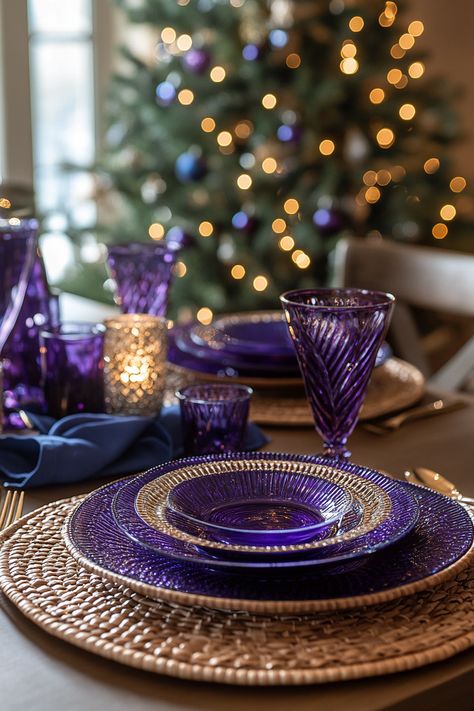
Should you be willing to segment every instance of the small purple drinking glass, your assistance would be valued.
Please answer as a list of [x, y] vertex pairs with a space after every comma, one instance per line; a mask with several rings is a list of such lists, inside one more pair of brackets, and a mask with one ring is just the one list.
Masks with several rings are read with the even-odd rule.
[[176, 394], [180, 404], [184, 443], [184, 450], [186, 455], [197, 455], [240, 451], [242, 447], [249, 411], [250, 399], [253, 392], [251, 388], [243, 385], [227, 384], [200, 384], [189, 386], [179, 390]]
[[316, 429], [323, 439], [323, 453], [328, 456], [349, 457], [350, 453], [346, 446], [348, 438], [355, 428], [378, 351], [388, 328], [395, 299], [391, 294], [381, 292], [345, 288], [297, 290], [287, 292], [280, 297], [304, 381], [306, 391], [313, 413]]
[[123, 313], [141, 313], [159, 316], [165, 316], [167, 310], [168, 294], [173, 275], [173, 269], [180, 246], [175, 243], [136, 243], [108, 246], [108, 264], [111, 275], [116, 284], [117, 291], [116, 300]]
[[43, 384], [48, 413], [52, 417], [58, 419], [70, 414], [84, 412], [95, 413], [104, 411], [103, 354], [103, 341], [105, 329], [101, 324], [82, 323], [78, 324], [67, 323], [49, 331], [42, 331], [40, 335], [40, 344]]

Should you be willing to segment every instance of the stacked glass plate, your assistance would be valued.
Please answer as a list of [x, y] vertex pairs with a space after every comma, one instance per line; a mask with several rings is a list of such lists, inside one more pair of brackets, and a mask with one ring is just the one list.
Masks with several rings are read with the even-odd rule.
[[460, 504], [429, 490], [389, 478], [380, 473], [350, 463], [319, 457], [261, 453], [208, 456], [174, 461], [132, 478], [111, 483], [92, 493], [71, 515], [64, 534], [70, 551], [86, 568], [154, 598], [236, 609], [272, 610], [271, 604], [290, 602], [299, 610], [312, 609], [322, 601], [331, 601], [336, 608], [339, 603], [376, 602], [387, 592], [399, 596], [420, 582], [434, 579], [468, 553], [473, 541], [473, 527], [470, 515]]
[[[173, 365], [198, 373], [202, 376], [243, 377], [250, 384], [249, 378], [257, 381], [266, 379], [270, 384], [301, 385], [301, 377], [293, 344], [289, 335], [283, 312], [279, 310], [238, 313], [220, 317], [207, 327], [197, 323], [174, 328], [170, 334], [169, 360]], [[378, 354], [376, 365], [380, 365], [391, 356], [389, 345], [384, 342]]]

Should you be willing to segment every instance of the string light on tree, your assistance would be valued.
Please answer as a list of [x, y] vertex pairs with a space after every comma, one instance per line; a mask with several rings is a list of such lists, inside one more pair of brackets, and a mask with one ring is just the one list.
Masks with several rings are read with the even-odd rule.
[[212, 321], [213, 317], [213, 313], [211, 309], [207, 307], [202, 307], [197, 311], [196, 317], [199, 322], [204, 325], [209, 325]]
[[199, 234], [203, 237], [209, 237], [213, 234], [214, 230], [214, 228], [211, 222], [205, 220], [200, 223], [198, 227]]
[[265, 276], [261, 275], [257, 275], [253, 280], [253, 287], [257, 292], [261, 292], [267, 289], [268, 285], [268, 280]]
[[245, 267], [240, 264], [236, 264], [232, 267], [231, 272], [231, 276], [236, 280], [240, 280], [244, 278], [246, 273]]
[[297, 213], [299, 209], [299, 202], [294, 198], [288, 198], [284, 203], [283, 208], [286, 213], [290, 215], [293, 215]]
[[443, 220], [448, 221], [449, 221], [453, 220], [456, 215], [456, 208], [451, 204], [445, 204], [440, 210], [440, 216]]
[[365, 23], [362, 17], [358, 16], [355, 16], [350, 19], [349, 24], [349, 28], [352, 32], [357, 33], [361, 31], [364, 27]]
[[433, 174], [439, 170], [440, 166], [440, 162], [438, 158], [433, 157], [433, 158], [428, 159], [424, 164], [424, 171], [428, 174]]
[[301, 63], [301, 58], [299, 54], [295, 53], [290, 53], [287, 57], [285, 61], [287, 67], [291, 69], [296, 69], [300, 67]]
[[267, 174], [272, 174], [276, 171], [278, 166], [277, 162], [274, 158], [270, 157], [266, 157], [262, 162], [262, 170]]
[[275, 108], [277, 104], [277, 99], [275, 95], [271, 93], [268, 93], [263, 96], [261, 101], [262, 105], [265, 109], [270, 110]]
[[224, 68], [221, 66], [216, 66], [211, 69], [210, 74], [210, 79], [215, 83], [219, 83], [223, 82], [226, 76], [226, 72]]
[[408, 27], [408, 33], [412, 35], [414, 37], [418, 37], [422, 35], [424, 31], [424, 25], [422, 21], [416, 20], [410, 23]]
[[357, 72], [359, 68], [359, 64], [355, 57], [344, 58], [340, 63], [340, 68], [342, 72], [347, 75], [352, 75]]
[[409, 120], [413, 119], [416, 114], [416, 110], [414, 105], [409, 103], [405, 103], [407, 104], [404, 104], [400, 107], [399, 112], [400, 117], [404, 120]]
[[204, 132], [209, 133], [213, 132], [214, 131], [216, 127], [216, 123], [214, 119], [210, 117], [206, 117], [202, 119], [201, 124], [201, 128]]
[[294, 248], [295, 244], [294, 238], [289, 235], [284, 235], [279, 241], [279, 248], [283, 251], [290, 251]]
[[414, 45], [415, 44], [415, 40], [414, 36], [408, 33], [406, 33], [401, 36], [398, 41], [400, 46], [403, 50], [407, 50], [411, 49]]
[[425, 71], [425, 67], [423, 63], [419, 61], [411, 63], [408, 69], [409, 76], [414, 79], [417, 79], [422, 77]]
[[395, 138], [394, 132], [389, 128], [382, 128], [377, 132], [376, 137], [377, 142], [381, 148], [388, 149], [393, 145]]
[[465, 179], [465, 178], [458, 176], [453, 178], [450, 182], [450, 187], [451, 191], [455, 193], [459, 193], [463, 191], [466, 187], [467, 183]]
[[190, 35], [187, 34], [183, 34], [176, 38], [176, 44], [181, 53], [190, 50], [192, 46], [192, 39]]
[[150, 225], [148, 231], [150, 237], [154, 240], [159, 240], [163, 239], [165, 232], [163, 225], [157, 222]]
[[194, 95], [192, 91], [188, 89], [182, 89], [178, 94], [178, 101], [183, 105], [190, 105], [194, 100]]
[[244, 174], [239, 175], [237, 179], [237, 183], [238, 187], [242, 190], [249, 190], [252, 185], [252, 179], [249, 175], [244, 173]]
[[443, 223], [438, 223], [433, 226], [432, 230], [432, 234], [435, 239], [441, 240], [445, 238], [447, 236], [448, 232], [448, 227]]
[[385, 91], [381, 88], [375, 88], [373, 89], [372, 89], [369, 95], [369, 100], [370, 98], [371, 103], [377, 105], [383, 102], [385, 98]]
[[279, 234], [283, 233], [286, 229], [287, 225], [285, 220], [281, 218], [277, 218], [273, 220], [272, 225], [272, 229], [275, 233]]
[[400, 82], [403, 76], [403, 74], [401, 70], [397, 68], [393, 68], [388, 71], [387, 76], [387, 80], [389, 84], [395, 85]]
[[322, 155], [327, 156], [331, 155], [334, 152], [335, 148], [335, 143], [331, 140], [329, 139], [325, 139], [320, 142], [319, 146], [319, 150]]

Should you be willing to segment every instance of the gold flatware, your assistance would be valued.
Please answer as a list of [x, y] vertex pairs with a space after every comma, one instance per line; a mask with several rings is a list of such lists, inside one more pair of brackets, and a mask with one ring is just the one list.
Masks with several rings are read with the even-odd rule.
[[405, 479], [412, 482], [423, 485], [449, 497], [464, 503], [474, 504], [474, 498], [464, 496], [459, 491], [455, 485], [445, 477], [437, 472], [423, 467], [416, 467], [409, 470], [404, 473]]
[[462, 400], [452, 401], [447, 401], [439, 398], [438, 400], [409, 409], [397, 415], [371, 422], [364, 422], [363, 428], [375, 434], [382, 435], [398, 430], [404, 423], [415, 420], [455, 411], [464, 408], [465, 404]]
[[8, 527], [13, 522], [18, 520], [21, 516], [23, 511], [24, 497], [24, 492], [8, 490], [3, 503], [0, 508], [0, 531]]

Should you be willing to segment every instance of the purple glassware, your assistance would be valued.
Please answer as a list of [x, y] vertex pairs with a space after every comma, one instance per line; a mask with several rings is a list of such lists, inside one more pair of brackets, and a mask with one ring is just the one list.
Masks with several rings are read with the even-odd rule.
[[189, 386], [180, 390], [176, 393], [180, 406], [185, 453], [196, 455], [239, 451], [242, 447], [243, 440], [247, 423], [252, 389], [246, 385], [223, 384], [203, 384]]
[[105, 329], [102, 325], [85, 323], [71, 324], [66, 323], [51, 331], [42, 331], [40, 335], [43, 384], [48, 413], [52, 417], [59, 419], [67, 415], [77, 413], [95, 413], [104, 411], [103, 354], [103, 341]]
[[395, 299], [391, 294], [357, 289], [313, 289], [289, 291], [280, 297], [289, 328], [294, 344], [308, 399], [312, 408], [316, 429], [323, 439], [323, 453], [329, 456], [348, 457], [350, 453], [346, 446], [348, 438], [355, 428], [378, 351], [388, 328]]
[[118, 245], [108, 246], [108, 263], [111, 275], [116, 284], [117, 292], [116, 300], [123, 313], [141, 313], [159, 316], [166, 316], [169, 289], [173, 276], [173, 269], [180, 246], [175, 243], [143, 243], [137, 242]]
[[242, 472], [230, 472], [199, 477], [177, 484], [168, 494], [167, 507], [172, 512], [175, 526], [182, 520], [200, 526], [208, 537], [228, 543], [257, 546], [290, 545], [324, 537], [334, 530], [353, 504], [352, 494], [342, 487], [323, 478], [301, 474], [250, 469]]
[[224, 568], [231, 570], [266, 571], [323, 566], [363, 557], [394, 543], [412, 530], [418, 518], [419, 510], [413, 495], [398, 482], [375, 472], [370, 480], [381, 488], [390, 501], [390, 512], [379, 525], [360, 535], [354, 535], [354, 529], [360, 525], [367, 515], [356, 507], [348, 513], [348, 521], [344, 520], [336, 535], [337, 541], [331, 543], [327, 540], [296, 544], [301, 549], [296, 556], [282, 550], [246, 553], [229, 551], [230, 545], [221, 544], [222, 551], [215, 550], [211, 553], [198, 526], [188, 527], [187, 533], [199, 537], [202, 542], [198, 545], [186, 537], [174, 535], [168, 525], [168, 533], [149, 524], [138, 510], [138, 500], [146, 486], [162, 475], [175, 472], [180, 469], [207, 466], [223, 461], [232, 466], [232, 462], [249, 462], [261, 461], [265, 466], [280, 470], [286, 468], [285, 462], [320, 464], [361, 476], [360, 472], [371, 471], [338, 460], [268, 452], [252, 454], [249, 458], [242, 454], [213, 455], [206, 457], [194, 457], [160, 466], [123, 483], [115, 493], [112, 505], [114, 518], [124, 534], [157, 554], [200, 565]]
[[[27, 292], [28, 284], [34, 264], [35, 252], [36, 221], [28, 221], [29, 229], [25, 222], [15, 218], [7, 220], [0, 220], [0, 433], [3, 425], [3, 361], [8, 351], [8, 343], [10, 336], [18, 321]], [[5, 371], [5, 385], [8, 386], [8, 360]]]
[[[278, 575], [279, 567], [270, 575], [266, 570], [259, 574], [243, 575], [240, 570], [226, 572], [221, 566], [214, 571], [215, 563], [193, 565], [195, 552], [185, 552], [182, 560], [156, 554], [125, 535], [114, 520], [112, 502], [125, 483], [122, 479], [92, 492], [73, 513], [66, 524], [70, 548], [92, 564], [122, 576], [123, 582], [137, 589], [141, 583], [152, 586], [158, 597], [167, 593], [179, 601], [179, 593], [213, 597], [215, 606], [225, 606], [225, 601], [297, 601], [311, 605], [311, 601], [344, 598], [356, 598], [364, 594], [386, 591], [425, 579], [447, 569], [469, 551], [473, 542], [473, 524], [469, 512], [456, 502], [426, 488], [399, 481], [395, 501], [397, 513], [404, 517], [403, 502], [397, 504], [396, 499], [403, 490], [413, 493], [419, 505], [420, 515], [413, 532], [383, 551], [351, 564], [351, 569], [339, 575], [342, 565], [325, 565], [321, 568], [296, 570], [293, 561], [288, 561], [290, 575]], [[377, 483], [387, 480], [379, 473], [345, 461], [336, 465]], [[169, 469], [169, 464], [154, 470], [152, 475], [156, 476]], [[324, 458], [304, 457], [306, 461], [328, 463]], [[163, 541], [163, 545], [174, 550], [174, 541]], [[372, 534], [372, 544], [376, 544], [381, 534]]]

